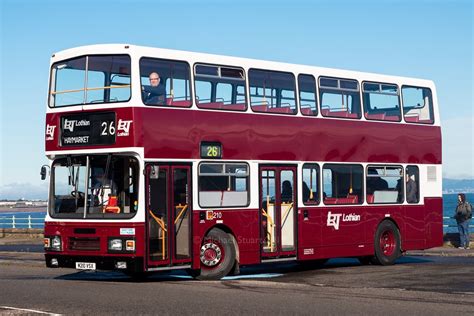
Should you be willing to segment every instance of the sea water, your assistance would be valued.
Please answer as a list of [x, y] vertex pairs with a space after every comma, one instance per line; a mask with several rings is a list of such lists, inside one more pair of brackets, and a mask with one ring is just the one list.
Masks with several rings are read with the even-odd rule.
[[[44, 219], [46, 215], [46, 212], [18, 212], [13, 211], [9, 212], [0, 212], [0, 228], [12, 228], [12, 216], [15, 216], [16, 228], [28, 228], [28, 216], [31, 216], [32, 228], [44, 228]], [[450, 217], [444, 219], [443, 223], [450, 227], [444, 227], [444, 232], [457, 232], [456, 221], [452, 218], [454, 214], [457, 204], [457, 194], [443, 194], [443, 217]], [[472, 204], [474, 204], [474, 193], [466, 193], [466, 199]], [[472, 222], [471, 225], [474, 225]]]

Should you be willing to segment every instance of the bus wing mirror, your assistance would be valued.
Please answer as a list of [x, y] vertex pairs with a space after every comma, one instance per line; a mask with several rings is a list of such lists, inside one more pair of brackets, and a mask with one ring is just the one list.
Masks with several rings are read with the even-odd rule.
[[49, 166], [45, 165], [44, 164], [41, 168], [40, 176], [41, 174], [41, 180], [45, 180], [47, 175], [47, 168], [49, 168]]
[[158, 179], [159, 177], [159, 166], [153, 165], [150, 170], [149, 177], [151, 179]]

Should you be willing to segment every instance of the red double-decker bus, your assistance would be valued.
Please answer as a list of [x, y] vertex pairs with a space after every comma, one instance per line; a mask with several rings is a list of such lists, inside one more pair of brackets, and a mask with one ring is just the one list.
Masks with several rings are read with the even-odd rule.
[[79, 269], [116, 269], [132, 275], [171, 269], [187, 269], [200, 279], [216, 279], [239, 272], [239, 266], [286, 260], [316, 263], [335, 257], [357, 257], [363, 263], [392, 264], [405, 251], [442, 245], [441, 132], [435, 85], [433, 81], [342, 70], [127, 45], [95, 45], [70, 49], [52, 55], [49, 96], [46, 117], [46, 155], [51, 160], [48, 212], [45, 223], [45, 258], [47, 267], [67, 267]]

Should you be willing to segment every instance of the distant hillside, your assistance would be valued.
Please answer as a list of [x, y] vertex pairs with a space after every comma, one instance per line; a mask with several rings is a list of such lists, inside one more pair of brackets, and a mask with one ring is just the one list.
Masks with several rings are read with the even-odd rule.
[[455, 179], [443, 179], [443, 191], [446, 192], [470, 192], [470, 193], [474, 192], [474, 179], [463, 179], [459, 180]]

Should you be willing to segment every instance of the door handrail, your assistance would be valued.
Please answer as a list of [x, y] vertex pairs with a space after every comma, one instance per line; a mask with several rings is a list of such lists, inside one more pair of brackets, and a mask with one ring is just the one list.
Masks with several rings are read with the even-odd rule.
[[274, 225], [274, 222], [271, 216], [262, 208], [262, 215], [266, 217], [268, 221], [270, 227], [270, 231], [267, 230], [267, 234], [270, 237], [267, 236], [267, 247], [270, 247], [270, 252], [273, 252], [273, 247], [272, 238], [273, 234], [272, 233]]
[[179, 208], [177, 207], [182, 207], [182, 209], [176, 218], [174, 222], [175, 225], [186, 210], [188, 208], [188, 204], [187, 204], [183, 206], [180, 203], [179, 205], [175, 207]]
[[[162, 258], [164, 261], [165, 257], [165, 242], [166, 236], [165, 232], [167, 232], [167, 230], [164, 221], [155, 215], [150, 209], [149, 211], [150, 215], [154, 218], [157, 223], [161, 228], [163, 231], [162, 238]], [[160, 239], [159, 236], [158, 238]]]
[[283, 217], [283, 222], [281, 226], [282, 229], [284, 225], [285, 225], [287, 217], [288, 217], [289, 213], [293, 208], [293, 204], [295, 203], [291, 202], [293, 203], [282, 203], [281, 206], [289, 206], [288, 210], [286, 212]]

